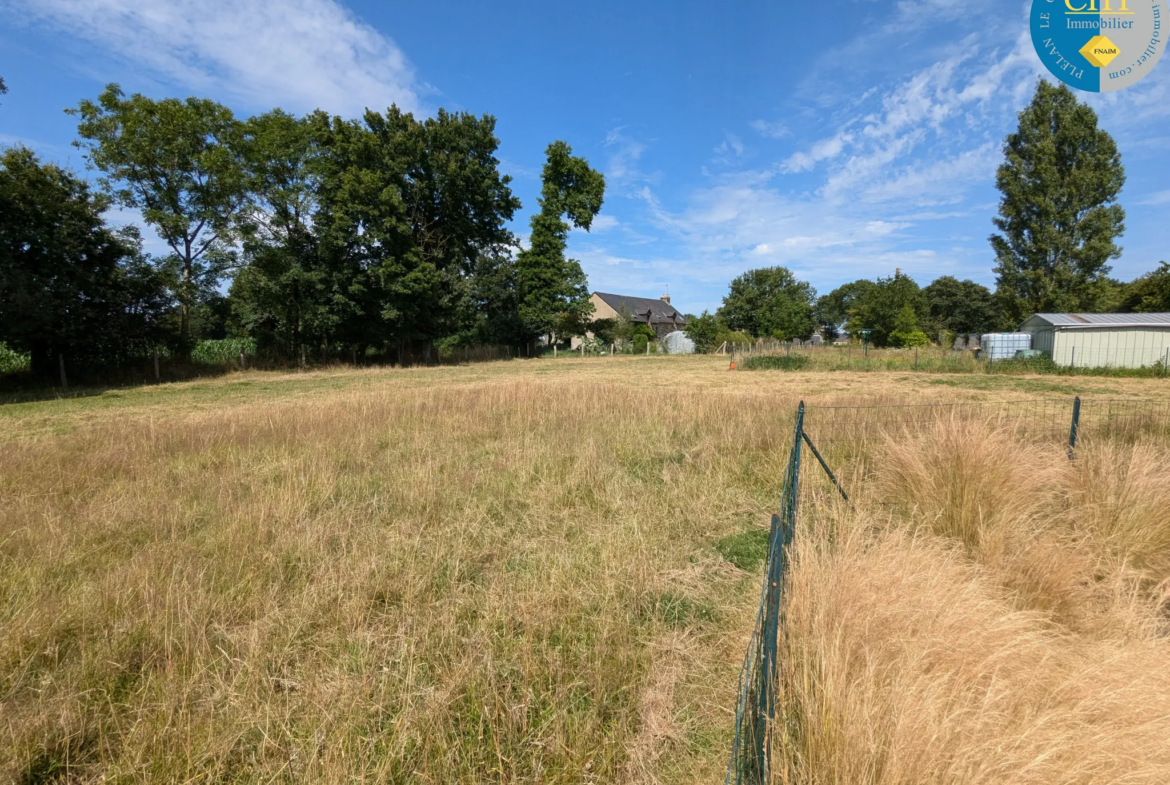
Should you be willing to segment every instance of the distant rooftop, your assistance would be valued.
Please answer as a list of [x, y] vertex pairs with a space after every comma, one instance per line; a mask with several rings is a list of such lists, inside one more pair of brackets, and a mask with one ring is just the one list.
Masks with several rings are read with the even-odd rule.
[[1125, 326], [1130, 327], [1170, 327], [1170, 313], [1039, 313], [1030, 318], [1039, 318], [1055, 326], [1066, 327]]
[[686, 322], [685, 317], [666, 300], [636, 297], [609, 293], [595, 292], [594, 294], [616, 311], [622, 313], [623, 306], [632, 318], [644, 319], [649, 315], [651, 322], [669, 322], [676, 321], [681, 324]]

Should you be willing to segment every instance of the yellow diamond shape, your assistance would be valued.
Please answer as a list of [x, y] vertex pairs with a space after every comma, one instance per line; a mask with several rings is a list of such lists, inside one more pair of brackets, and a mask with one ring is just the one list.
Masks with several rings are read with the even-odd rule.
[[1104, 35], [1098, 35], [1089, 40], [1079, 51], [1091, 64], [1099, 68], [1107, 66], [1120, 52], [1117, 46]]

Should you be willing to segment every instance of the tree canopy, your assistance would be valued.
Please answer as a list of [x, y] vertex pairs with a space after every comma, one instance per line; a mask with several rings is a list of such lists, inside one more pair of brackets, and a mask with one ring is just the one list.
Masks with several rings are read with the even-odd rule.
[[933, 333], [942, 330], [958, 334], [984, 333], [998, 329], [1001, 318], [992, 293], [988, 288], [970, 280], [959, 280], [952, 276], [941, 276], [923, 289], [927, 304], [929, 327]]
[[29, 353], [34, 374], [53, 378], [63, 358], [72, 371], [101, 364], [117, 364], [158, 340], [168, 300], [158, 272], [144, 261], [135, 233], [116, 233], [105, 225], [102, 217], [109, 200], [92, 192], [85, 181], [52, 164], [42, 164], [30, 150], [12, 147], [0, 154], [0, 339], [16, 350]]
[[732, 330], [742, 331], [757, 337], [770, 337], [786, 340], [809, 337], [815, 329], [812, 306], [815, 298], [815, 291], [807, 282], [799, 281], [784, 266], [751, 270], [733, 280], [718, 312], [719, 318]]
[[1123, 233], [1125, 213], [1116, 202], [1125, 180], [1120, 154], [1111, 135], [1098, 128], [1096, 112], [1078, 100], [1068, 87], [1039, 80], [1032, 102], [1020, 113], [1018, 130], [1007, 137], [1004, 147], [1005, 160], [997, 172], [996, 183], [1002, 195], [994, 223], [999, 232], [989, 238], [996, 257], [997, 297], [1007, 323], [1018, 323], [1034, 312], [1093, 311], [1102, 289], [1095, 284], [1110, 271], [1107, 262], [1121, 253], [1115, 241]]
[[241, 153], [241, 126], [226, 107], [210, 100], [197, 98], [155, 100], [139, 94], [127, 98], [118, 85], [110, 84], [95, 101], [84, 100], [69, 113], [79, 118], [77, 146], [85, 150], [90, 165], [104, 173], [100, 183], [119, 205], [138, 210], [173, 251], [173, 267], [177, 282], [174, 290], [181, 307], [180, 345], [185, 349], [190, 345], [190, 313], [201, 290], [214, 289], [232, 263], [232, 243], [239, 218], [246, 205], [249, 194]]
[[519, 317], [529, 340], [555, 332], [558, 326], [578, 333], [582, 319], [591, 311], [586, 279], [578, 261], [565, 258], [569, 226], [588, 230], [603, 204], [605, 185], [604, 176], [591, 168], [584, 158], [573, 156], [570, 146], [560, 140], [549, 145], [542, 174], [542, 190], [539, 202], [540, 210], [531, 220], [530, 246], [518, 254], [517, 265], [520, 300]]
[[894, 276], [887, 278], [878, 278], [871, 287], [866, 287], [863, 294], [854, 301], [850, 309], [848, 329], [855, 333], [869, 329], [869, 340], [878, 346], [901, 345], [899, 337], [893, 334], [919, 331], [929, 314], [926, 298], [918, 284], [907, 275], [896, 272]]

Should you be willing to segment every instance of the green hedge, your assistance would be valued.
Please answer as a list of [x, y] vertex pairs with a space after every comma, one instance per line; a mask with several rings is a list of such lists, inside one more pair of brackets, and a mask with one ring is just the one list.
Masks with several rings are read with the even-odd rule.
[[808, 365], [809, 357], [801, 355], [764, 355], [760, 356], [750, 356], [742, 360], [740, 367], [745, 370], [799, 370], [804, 368]]
[[191, 360], [196, 363], [211, 365], [231, 365], [238, 364], [241, 351], [248, 359], [256, 356], [255, 340], [246, 338], [230, 338], [218, 340], [206, 340], [198, 342], [191, 353]]

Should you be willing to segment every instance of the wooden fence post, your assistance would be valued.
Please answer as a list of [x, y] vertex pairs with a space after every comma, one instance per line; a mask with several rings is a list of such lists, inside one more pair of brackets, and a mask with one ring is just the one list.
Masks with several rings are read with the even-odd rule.
[[62, 388], [68, 388], [68, 385], [65, 367], [65, 363], [63, 353], [59, 353], [59, 363], [60, 379]]

